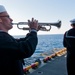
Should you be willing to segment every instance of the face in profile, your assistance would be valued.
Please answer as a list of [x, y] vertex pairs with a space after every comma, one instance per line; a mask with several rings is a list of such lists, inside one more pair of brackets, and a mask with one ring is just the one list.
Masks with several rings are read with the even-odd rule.
[[14, 20], [12, 20], [7, 12], [4, 12], [0, 14], [0, 28], [1, 28], [7, 31], [11, 29], [13, 26], [12, 25], [12, 21]]

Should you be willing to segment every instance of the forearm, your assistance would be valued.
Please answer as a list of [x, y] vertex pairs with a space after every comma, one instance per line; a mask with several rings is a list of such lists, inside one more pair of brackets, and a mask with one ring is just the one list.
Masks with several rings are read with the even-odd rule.
[[[22, 56], [26, 58], [29, 57], [35, 52], [38, 41], [37, 34], [38, 33], [32, 32], [27, 36], [29, 38], [25, 39], [25, 41], [19, 43], [20, 46], [19, 46], [22, 52], [23, 52]], [[24, 39], [23, 38], [23, 40], [24, 40]]]
[[[36, 49], [36, 48], [38, 41], [37, 37], [37, 33], [33, 32], [32, 31], [29, 35], [28, 33], [26, 40], [25, 38], [23, 39], [19, 42], [18, 42], [14, 39], [12, 37], [8, 38], [9, 37], [2, 38], [2, 40], [0, 40], [0, 54], [4, 54], [3, 53], [11, 57], [11, 59], [20, 59], [29, 57], [33, 54]], [[8, 40], [7, 41], [7, 39], [8, 39]]]

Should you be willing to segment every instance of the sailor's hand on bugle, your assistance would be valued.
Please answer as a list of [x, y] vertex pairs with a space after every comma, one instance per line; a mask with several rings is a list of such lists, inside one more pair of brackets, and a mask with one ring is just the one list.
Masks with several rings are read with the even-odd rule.
[[28, 20], [28, 25], [30, 30], [34, 30], [38, 31], [38, 20], [37, 20], [33, 18], [30, 20]]

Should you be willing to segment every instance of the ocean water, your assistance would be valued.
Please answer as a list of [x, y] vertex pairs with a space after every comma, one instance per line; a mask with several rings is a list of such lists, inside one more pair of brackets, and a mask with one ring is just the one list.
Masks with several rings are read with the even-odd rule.
[[59, 49], [63, 48], [63, 34], [55, 34], [51, 35], [39, 35], [38, 38], [38, 44], [35, 52], [34, 55], [37, 53], [38, 55], [38, 53], [42, 53], [45, 52], [43, 53], [48, 52], [52, 52], [52, 50], [56, 49], [60, 48]]
[[[37, 59], [38, 59], [38, 58], [42, 60], [42, 59], [51, 54], [63, 48], [63, 34], [52, 34], [48, 35], [38, 35], [38, 44], [34, 53], [30, 58], [26, 58], [25, 61], [26, 65], [30, 65], [32, 63]], [[23, 36], [13, 36], [16, 38], [25, 37]]]

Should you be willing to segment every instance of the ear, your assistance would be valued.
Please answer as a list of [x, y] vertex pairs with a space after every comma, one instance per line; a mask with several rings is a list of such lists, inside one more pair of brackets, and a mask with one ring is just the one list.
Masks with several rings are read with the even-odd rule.
[[1, 22], [2, 22], [1, 18], [0, 21]]

